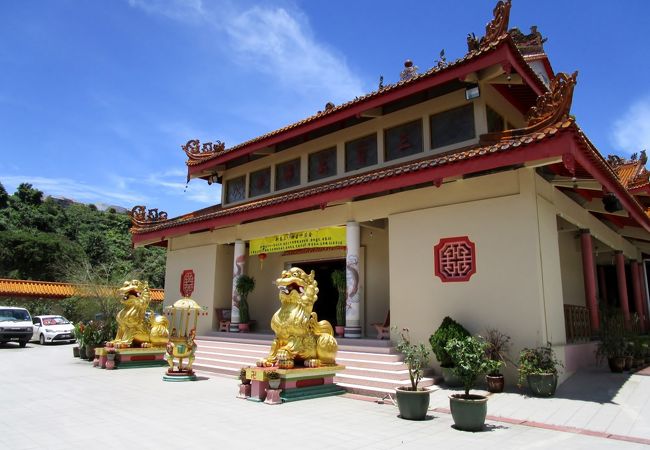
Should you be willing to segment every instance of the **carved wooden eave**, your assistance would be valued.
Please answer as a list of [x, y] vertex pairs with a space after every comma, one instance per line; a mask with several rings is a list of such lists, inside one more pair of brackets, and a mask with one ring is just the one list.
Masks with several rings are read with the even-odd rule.
[[577, 71], [570, 75], [563, 73], [558, 73], [551, 82], [550, 91], [545, 93], [537, 98], [536, 105], [530, 108], [526, 116], [527, 122], [527, 126], [523, 128], [509, 130], [481, 135], [480, 140], [481, 145], [509, 140], [525, 135], [533, 134], [539, 131], [555, 124], [573, 120], [569, 115], [572, 102], [573, 93], [576, 82], [578, 72]]
[[469, 52], [481, 50], [487, 47], [498, 40], [504, 35], [508, 33], [509, 17], [511, 6], [511, 0], [500, 0], [496, 5], [493, 11], [493, 18], [486, 26], [486, 31], [484, 36], [479, 41], [473, 34], [469, 34], [467, 38], [468, 50]]
[[142, 205], [134, 206], [129, 214], [132, 222], [132, 229], [138, 229], [145, 228], [152, 225], [162, 223], [168, 221], [168, 214], [164, 211], [160, 211], [156, 208], [152, 208], [148, 212], [146, 207]]
[[181, 146], [188, 158], [185, 164], [189, 166], [198, 164], [219, 154], [225, 152], [225, 144], [221, 141], [218, 140], [213, 143], [211, 142], [206, 142], [201, 145], [200, 141], [197, 139], [189, 140], [185, 145]]

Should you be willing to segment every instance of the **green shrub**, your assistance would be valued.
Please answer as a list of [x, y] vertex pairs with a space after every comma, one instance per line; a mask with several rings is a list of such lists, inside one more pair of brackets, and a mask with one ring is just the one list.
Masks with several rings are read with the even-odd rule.
[[478, 375], [485, 372], [489, 372], [490, 366], [489, 360], [486, 355], [487, 343], [473, 336], [469, 336], [462, 338], [451, 338], [444, 348], [450, 356], [453, 363], [453, 371], [462, 381], [465, 392], [465, 396], [469, 398], [469, 392], [472, 388]]
[[562, 363], [557, 358], [549, 342], [545, 347], [529, 348], [524, 348], [520, 353], [519, 365], [518, 369], [519, 375], [519, 386], [523, 385], [528, 375], [545, 374], [558, 374], [558, 367], [563, 367]]
[[442, 367], [453, 367], [454, 364], [450, 354], [446, 349], [447, 343], [452, 339], [461, 339], [470, 336], [470, 332], [457, 322], [447, 316], [443, 320], [436, 332], [430, 336], [429, 341], [435, 355]]
[[424, 374], [424, 368], [428, 365], [430, 352], [427, 349], [424, 344], [414, 344], [410, 342], [409, 332], [408, 329], [402, 329], [400, 336], [400, 340], [396, 348], [400, 352], [404, 355], [404, 361], [408, 368], [412, 391], [418, 391], [418, 385]]

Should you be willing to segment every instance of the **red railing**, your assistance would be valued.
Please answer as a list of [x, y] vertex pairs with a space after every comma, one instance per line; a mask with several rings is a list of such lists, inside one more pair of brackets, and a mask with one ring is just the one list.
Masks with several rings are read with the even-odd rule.
[[564, 312], [567, 343], [572, 343], [589, 341], [592, 336], [589, 311], [587, 307], [574, 305], [568, 305], [564, 304]]

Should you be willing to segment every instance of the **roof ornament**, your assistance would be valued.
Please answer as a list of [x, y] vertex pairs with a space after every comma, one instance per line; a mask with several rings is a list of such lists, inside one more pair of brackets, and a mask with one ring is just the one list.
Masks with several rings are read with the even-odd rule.
[[384, 78], [382, 74], [379, 79], [378, 90], [380, 90], [384, 88]]
[[160, 211], [156, 208], [151, 209], [147, 211], [146, 207], [142, 205], [134, 206], [129, 214], [131, 218], [133, 228], [140, 228], [145, 226], [159, 223], [164, 222], [168, 220], [168, 214], [164, 211]]
[[517, 28], [512, 28], [509, 33], [520, 52], [524, 55], [531, 55], [544, 53], [543, 44], [547, 41], [538, 30], [536, 25], [530, 27], [530, 33], [526, 35]]
[[549, 121], [555, 122], [567, 118], [569, 114], [572, 102], [572, 97], [578, 72], [576, 70], [571, 76], [564, 73], [558, 73], [551, 82], [550, 87], [550, 91], [545, 93], [537, 98], [536, 105], [530, 109], [526, 116], [529, 127], [541, 123]]
[[511, 0], [500, 0], [497, 3], [493, 11], [493, 18], [486, 26], [486, 32], [484, 37], [479, 40], [473, 33], [468, 34], [467, 38], [468, 52], [477, 51], [488, 46], [502, 36], [507, 33], [509, 21], [509, 15], [511, 7]]
[[211, 142], [206, 142], [201, 145], [199, 139], [194, 139], [189, 141], [181, 147], [188, 157], [187, 165], [196, 164], [208, 159], [216, 154], [225, 150], [225, 144], [221, 141], [218, 140], [213, 143]]
[[435, 63], [438, 68], [442, 68], [446, 66], [447, 66], [448, 63], [447, 62], [444, 49], [443, 48], [440, 52], [440, 56], [439, 54], [440, 59], [435, 61]]
[[411, 79], [418, 75], [418, 67], [414, 65], [410, 59], [407, 59], [404, 63], [404, 68], [400, 74], [400, 81], [406, 81]]

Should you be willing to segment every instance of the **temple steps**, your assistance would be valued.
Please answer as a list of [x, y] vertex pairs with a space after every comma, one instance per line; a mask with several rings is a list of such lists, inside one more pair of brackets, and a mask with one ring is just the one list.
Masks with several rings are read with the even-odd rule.
[[[336, 375], [335, 382], [349, 392], [382, 397], [394, 392], [395, 386], [410, 385], [408, 370], [401, 355], [391, 346], [390, 342], [373, 339], [338, 339], [339, 349], [336, 362], [343, 365], [347, 368]], [[268, 354], [273, 336], [262, 334], [239, 334], [214, 332], [207, 336], [201, 336], [196, 340], [197, 344], [196, 358], [193, 366], [196, 370], [237, 378], [241, 367], [255, 366], [255, 362]], [[433, 386], [436, 380], [431, 371], [427, 371], [419, 386], [428, 387]]]

